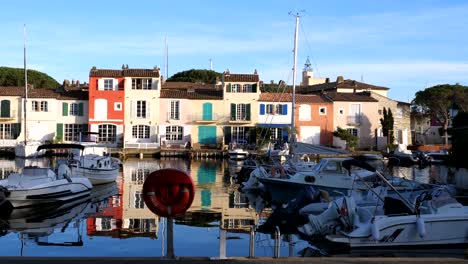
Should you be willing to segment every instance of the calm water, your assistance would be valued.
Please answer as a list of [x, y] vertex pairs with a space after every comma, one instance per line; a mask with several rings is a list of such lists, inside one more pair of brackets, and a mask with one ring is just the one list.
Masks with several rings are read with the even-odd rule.
[[[195, 199], [187, 214], [182, 218], [175, 219], [173, 236], [174, 242], [174, 252], [176, 256], [199, 256], [220, 257], [220, 245], [226, 243], [226, 257], [249, 256], [250, 225], [263, 222], [269, 210], [259, 214], [249, 207], [246, 197], [237, 190], [238, 186], [232, 182], [231, 176], [236, 168], [225, 161], [216, 160], [188, 161], [180, 159], [172, 159], [152, 160], [126, 160], [116, 184], [104, 185], [92, 191], [92, 202], [83, 202], [56, 212], [42, 212], [0, 221], [0, 256], [150, 256], [161, 257], [166, 255], [168, 226], [167, 219], [156, 216], [146, 208], [142, 196], [142, 188], [145, 177], [152, 171], [162, 168], [178, 168], [189, 172], [196, 185]], [[393, 174], [425, 182], [439, 182], [448, 181], [446, 168], [441, 166], [422, 168], [393, 168]], [[312, 245], [293, 235], [282, 237], [280, 256], [316, 256], [321, 254]], [[269, 235], [258, 233], [254, 236], [255, 256], [273, 256], [273, 248], [274, 242]], [[4, 177], [24, 166], [24, 160], [0, 160], [0, 177]], [[463, 250], [454, 252], [463, 258]], [[366, 256], [371, 254], [367, 252], [357, 254]], [[404, 256], [411, 256], [411, 253], [403, 253]], [[441, 257], [446, 253], [438, 252]], [[427, 257], [431, 253], [422, 253]]]

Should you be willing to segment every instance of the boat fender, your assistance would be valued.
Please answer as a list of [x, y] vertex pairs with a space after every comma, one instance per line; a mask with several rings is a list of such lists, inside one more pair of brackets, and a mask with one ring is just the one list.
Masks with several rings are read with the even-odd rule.
[[416, 222], [418, 234], [419, 234], [420, 238], [423, 238], [424, 237], [426, 233], [425, 222], [423, 218], [419, 217], [418, 218]]
[[380, 232], [379, 227], [377, 223], [377, 222], [374, 221], [372, 224], [371, 229], [372, 237], [375, 241], [379, 241], [380, 239]]

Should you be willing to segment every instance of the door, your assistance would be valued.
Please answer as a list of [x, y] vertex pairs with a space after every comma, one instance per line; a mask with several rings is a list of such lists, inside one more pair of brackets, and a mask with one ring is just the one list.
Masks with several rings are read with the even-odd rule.
[[205, 121], [209, 121], [213, 120], [212, 111], [212, 104], [210, 103], [204, 103], [203, 106], [203, 114], [202, 119]]
[[2, 117], [6, 118], [10, 117], [10, 101], [8, 100], [2, 100], [1, 103], [0, 117]]
[[199, 135], [199, 143], [202, 144], [216, 144], [216, 126], [199, 126], [198, 137]]

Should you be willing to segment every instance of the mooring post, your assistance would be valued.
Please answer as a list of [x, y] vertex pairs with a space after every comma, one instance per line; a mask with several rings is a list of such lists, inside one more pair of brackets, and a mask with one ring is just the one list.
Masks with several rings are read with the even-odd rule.
[[255, 226], [252, 225], [250, 228], [250, 232], [249, 247], [249, 258], [253, 258], [255, 257], [254, 252], [254, 247], [255, 231]]
[[279, 258], [280, 256], [280, 238], [281, 240], [280, 230], [278, 226], [275, 227], [274, 244], [274, 258]]

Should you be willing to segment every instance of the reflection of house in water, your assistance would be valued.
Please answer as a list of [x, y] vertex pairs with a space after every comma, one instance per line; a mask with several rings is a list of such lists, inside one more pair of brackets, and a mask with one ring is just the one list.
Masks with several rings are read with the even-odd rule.
[[18, 171], [18, 169], [15, 163], [15, 160], [0, 160], [0, 180], [2, 179], [6, 179], [8, 176], [10, 174]]
[[125, 238], [126, 236], [122, 234], [122, 218], [123, 180], [121, 175], [117, 180], [118, 194], [112, 196], [108, 198], [107, 202], [103, 203], [105, 204], [104, 208], [97, 208], [97, 212], [88, 217], [86, 222], [87, 224], [87, 236], [109, 236], [115, 238]]
[[49, 160], [45, 159], [22, 159], [16, 158], [18, 159], [13, 159], [9, 160], [3, 159], [0, 160], [0, 179], [5, 179], [10, 174], [14, 172], [20, 172], [20, 170], [26, 166], [37, 166], [44, 167], [49, 166]]
[[256, 224], [258, 220], [258, 216], [253, 209], [249, 208], [243, 196], [236, 190], [232, 190], [229, 185], [223, 183], [224, 172], [228, 163], [214, 160], [203, 160], [201, 161], [192, 161], [190, 173], [196, 186], [196, 192], [194, 200], [191, 207], [188, 212], [184, 217], [178, 218], [178, 222], [184, 222], [190, 225], [203, 226], [212, 226], [210, 223], [220, 221], [221, 228], [225, 229], [229, 232], [239, 232], [250, 231], [250, 224]]
[[157, 238], [158, 226], [159, 217], [149, 210], [144, 203], [142, 190], [144, 181], [149, 174], [155, 170], [160, 169], [160, 165], [153, 160], [128, 160], [123, 165], [123, 179], [124, 183], [123, 188], [123, 207], [122, 216], [123, 220], [122, 229], [128, 236]]

